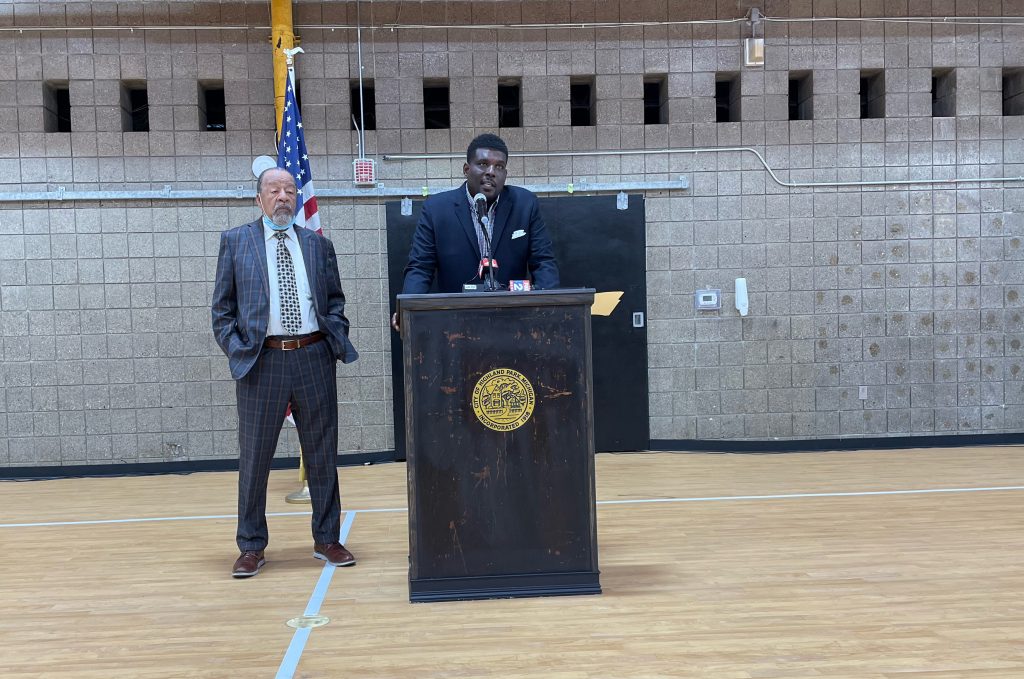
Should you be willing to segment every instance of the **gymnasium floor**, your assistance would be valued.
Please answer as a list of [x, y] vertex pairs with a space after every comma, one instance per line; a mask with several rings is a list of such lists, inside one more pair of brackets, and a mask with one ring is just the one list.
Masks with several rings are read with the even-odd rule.
[[[597, 456], [598, 526], [603, 595], [423, 604], [408, 603], [404, 463], [341, 468], [345, 542], [360, 561], [354, 568], [335, 569], [311, 558], [308, 509], [282, 500], [299, 486], [295, 470], [272, 473], [269, 497], [271, 538], [265, 570], [250, 580], [232, 580], [236, 473], [226, 473], [0, 483], [0, 677], [268, 677], [629, 679], [661, 677], [886, 679], [976, 677], [1024, 678], [1024, 518], [1024, 447], [1005, 447], [760, 455], [643, 453]], [[324, 627], [294, 629], [285, 622], [305, 614], [330, 618]]]

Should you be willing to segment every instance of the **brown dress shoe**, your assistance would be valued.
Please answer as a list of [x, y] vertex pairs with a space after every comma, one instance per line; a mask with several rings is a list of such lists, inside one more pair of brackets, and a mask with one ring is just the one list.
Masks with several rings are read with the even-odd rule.
[[315, 544], [314, 549], [313, 556], [318, 559], [327, 561], [334, 566], [353, 566], [356, 562], [354, 555], [338, 542], [327, 544]]
[[265, 564], [264, 553], [263, 549], [258, 551], [243, 551], [234, 564], [232, 574], [233, 578], [245, 578], [255, 576]]

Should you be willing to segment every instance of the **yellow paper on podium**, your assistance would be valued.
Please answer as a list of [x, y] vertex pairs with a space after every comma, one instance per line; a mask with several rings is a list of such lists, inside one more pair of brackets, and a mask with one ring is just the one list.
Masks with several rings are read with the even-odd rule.
[[623, 294], [623, 291], [612, 291], [610, 292], [601, 292], [595, 293], [594, 301], [592, 305], [592, 315], [603, 316], [609, 316], [616, 307]]

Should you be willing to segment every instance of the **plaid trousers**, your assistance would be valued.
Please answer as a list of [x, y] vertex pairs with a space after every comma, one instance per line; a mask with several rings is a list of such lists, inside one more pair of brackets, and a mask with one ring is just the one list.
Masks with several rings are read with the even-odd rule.
[[271, 462], [275, 452], [288, 403], [291, 402], [306, 469], [313, 509], [311, 526], [315, 543], [331, 543], [337, 541], [340, 533], [340, 497], [337, 471], [338, 429], [336, 363], [328, 341], [324, 340], [292, 351], [263, 348], [253, 368], [235, 383], [239, 418], [239, 470], [237, 543], [240, 551], [263, 550], [269, 539], [266, 517], [266, 497]]

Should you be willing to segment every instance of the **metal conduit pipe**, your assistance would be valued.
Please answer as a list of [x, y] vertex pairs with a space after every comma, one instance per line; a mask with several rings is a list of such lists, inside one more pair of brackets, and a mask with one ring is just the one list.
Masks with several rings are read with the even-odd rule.
[[[583, 22], [514, 24], [382, 24], [378, 26], [365, 26], [364, 28], [387, 30], [426, 30], [441, 29], [494, 30], [504, 29], [529, 30], [563, 29], [568, 28], [612, 28], [665, 27], [691, 25], [724, 25], [748, 21], [745, 17], [732, 19], [676, 21]], [[8, 26], [0, 27], [0, 32], [38, 32], [113, 31], [184, 31], [237, 30], [268, 30], [271, 26], [254, 25], [198, 25], [194, 26], [182, 25], [87, 26], [74, 27], [64, 26]], [[361, 26], [357, 25], [339, 24], [294, 24], [294, 30], [357, 30]]]
[[[761, 153], [750, 147], [701, 148], [527, 152], [517, 153], [514, 157], [571, 157], [590, 156], [718, 153], [725, 152], [743, 152], [753, 154], [767, 173], [778, 185], [790, 188], [879, 187], [915, 185], [943, 185], [1024, 182], [1024, 176], [963, 178], [806, 182], [783, 181], [767, 163]], [[117, 190], [69, 191], [61, 187], [54, 191], [20, 192], [0, 193], [0, 204], [32, 202], [94, 201], [173, 200], [240, 200], [253, 199], [252, 190], [242, 186], [226, 189], [190, 190], [173, 190], [169, 185], [160, 190]], [[633, 182], [549, 184], [525, 186], [535, 193], [559, 193], [643, 190], [673, 190], [689, 188], [689, 183], [684, 176], [677, 181], [649, 181]], [[451, 187], [391, 187], [381, 183], [374, 188], [322, 188], [317, 191], [317, 198], [374, 199], [390, 197], [420, 197], [446, 190]], [[383, 160], [393, 162], [416, 160], [447, 160], [462, 159], [462, 154], [451, 153], [447, 154], [384, 154]]]
[[[750, 147], [706, 147], [702, 148], [677, 148], [655, 149], [577, 151], [517, 152], [513, 157], [565, 157], [627, 155], [660, 155], [676, 153], [685, 154], [733, 152], [749, 153], [754, 155], [768, 174], [778, 185], [791, 188], [859, 187], [900, 185], [917, 185], [979, 183], [993, 182], [1000, 183], [1024, 181], [1024, 176], [1011, 177], [926, 179], [811, 182], [790, 182], [781, 179], [767, 163], [759, 151]], [[450, 154], [387, 154], [382, 157], [386, 161], [424, 160], [439, 159], [461, 159], [461, 154]]]
[[1003, 17], [995, 16], [981, 16], [943, 17], [931, 16], [909, 17], [784, 17], [773, 17], [763, 16], [763, 21], [775, 23], [785, 23], [848, 22], [911, 24], [935, 24], [985, 26], [1018, 26], [1024, 17], [1007, 15]]
[[[763, 168], [778, 185], [789, 188], [873, 187], [923, 185], [945, 185], [1024, 182], [1024, 176], [996, 177], [842, 181], [794, 182], [782, 180], [767, 163], [760, 152], [750, 147], [705, 147], [699, 148], [528, 152], [516, 153], [514, 157], [531, 157], [535, 158], [627, 155], [684, 154], [738, 152], [753, 154]], [[135, 191], [127, 190], [67, 191], [63, 186], [54, 191], [0, 193], [0, 204], [11, 203], [83, 200], [88, 201], [113, 200], [243, 200], [252, 198], [251, 190], [239, 185], [232, 189], [190, 190], [172, 190], [168, 185], [161, 190]], [[535, 193], [553, 193], [581, 191], [596, 192], [609, 191], [686, 189], [690, 186], [684, 176], [678, 181], [553, 184], [527, 186]], [[318, 198], [374, 199], [389, 197], [426, 196], [448, 188], [425, 187], [389, 187], [382, 183], [370, 188], [322, 188], [317, 191]], [[453, 160], [463, 158], [462, 153], [442, 154], [384, 154], [384, 161], [396, 162], [414, 160]]]
[[[252, 201], [255, 195], [252, 188], [239, 186], [232, 189], [185, 190], [142, 190], [138, 191], [124, 190], [69, 191], [61, 187], [54, 191], [0, 193], [0, 205], [31, 202], [97, 201], [138, 201], [241, 200]], [[653, 190], [684, 190], [690, 187], [686, 177], [671, 181], [653, 181], [598, 183], [583, 182], [552, 184], [523, 185], [527, 190], [540, 194]], [[317, 188], [316, 195], [318, 199], [368, 199], [422, 197], [449, 190], [452, 186], [392, 187], [381, 184], [373, 188]]]
[[[589, 22], [540, 23], [526, 24], [476, 24], [472, 25], [426, 24], [384, 24], [364, 28], [387, 30], [424, 30], [447, 29], [472, 30], [535, 30], [585, 28], [590, 29], [611, 28], [662, 27], [697, 25], [725, 25], [750, 21], [746, 16], [732, 19], [663, 21]], [[910, 23], [973, 26], [1024, 26], [1024, 16], [976, 16], [858, 17], [770, 17], [762, 15], [760, 20], [776, 23], [856, 22], [906, 24]], [[247, 25], [176, 25], [92, 26], [0, 26], [0, 33], [20, 32], [136, 31], [212, 31], [235, 30], [269, 30], [272, 26], [252, 24]], [[337, 24], [295, 24], [294, 30], [357, 30], [359, 25]]]

